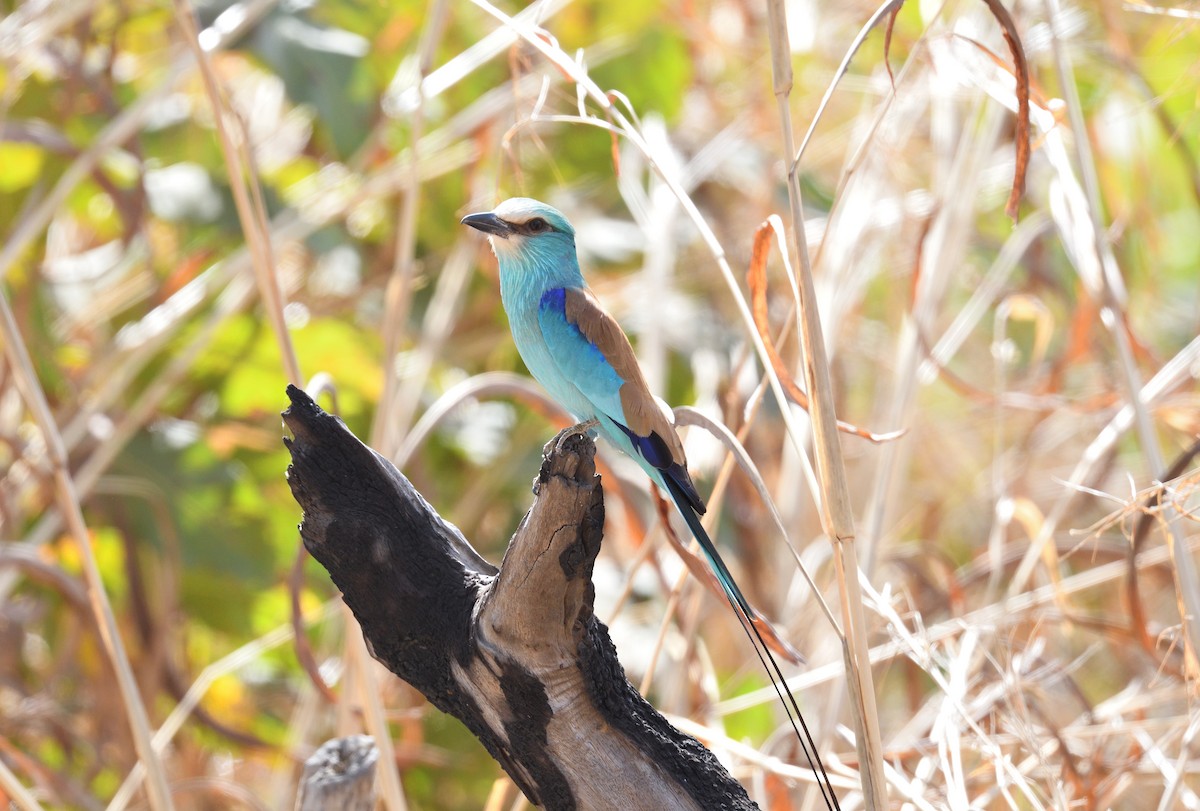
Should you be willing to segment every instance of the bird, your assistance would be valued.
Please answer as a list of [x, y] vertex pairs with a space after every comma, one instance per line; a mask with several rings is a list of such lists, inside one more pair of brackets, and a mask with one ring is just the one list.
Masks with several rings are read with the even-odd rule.
[[[631, 457], [675, 505], [698, 544], [768, 673], [809, 761], [821, 764], [793, 694], [754, 623], [763, 621], [743, 593], [700, 520], [707, 508], [690, 476], [683, 446], [669, 408], [651, 393], [627, 336], [587, 285], [578, 260], [574, 228], [559, 210], [535, 199], [518, 197], [505, 200], [492, 210], [466, 215], [460, 222], [486, 234], [498, 262], [501, 297], [516, 348], [530, 373], [560, 405], [622, 452]], [[805, 730], [808, 746], [792, 718], [793, 710]]]

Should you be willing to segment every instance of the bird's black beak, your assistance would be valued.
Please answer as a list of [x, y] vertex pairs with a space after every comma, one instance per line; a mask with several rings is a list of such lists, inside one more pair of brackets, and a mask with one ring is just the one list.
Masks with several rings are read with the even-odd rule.
[[490, 235], [499, 237], [503, 239], [508, 239], [510, 235], [514, 233], [513, 227], [492, 212], [481, 212], [468, 215], [461, 219], [461, 223], [469, 226]]

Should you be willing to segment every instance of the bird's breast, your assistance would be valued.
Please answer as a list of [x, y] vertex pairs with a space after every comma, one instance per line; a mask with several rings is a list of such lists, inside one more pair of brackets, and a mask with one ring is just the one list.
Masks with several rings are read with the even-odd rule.
[[555, 360], [542, 332], [539, 320], [539, 310], [543, 294], [550, 288], [572, 286], [575, 280], [561, 279], [546, 268], [560, 267], [561, 263], [531, 263], [519, 266], [500, 261], [500, 287], [503, 306], [508, 317], [515, 345], [529, 372], [557, 402], [570, 411], [577, 419], [586, 420], [595, 416], [593, 405], [563, 373]]
[[538, 321], [536, 306], [520, 312], [509, 311], [510, 324], [515, 346], [529, 372], [555, 400], [581, 421], [592, 418], [594, 409], [588, 401], [562, 372], [542, 334]]

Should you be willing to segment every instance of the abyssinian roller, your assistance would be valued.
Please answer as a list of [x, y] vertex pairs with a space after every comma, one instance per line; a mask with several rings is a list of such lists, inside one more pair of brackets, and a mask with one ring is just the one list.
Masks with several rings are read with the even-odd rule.
[[651, 393], [627, 337], [585, 283], [577, 257], [574, 229], [562, 213], [547, 204], [528, 198], [511, 198], [491, 211], [467, 215], [461, 222], [486, 234], [498, 261], [501, 295], [516, 347], [528, 369], [553, 398], [583, 423], [593, 423], [599, 434], [638, 463], [656, 485], [671, 498], [702, 549], [714, 573], [750, 638], [772, 681], [791, 719], [793, 710], [802, 725], [798, 708], [774, 659], [754, 624], [759, 617], [741, 591], [700, 521], [706, 507], [690, 477], [683, 448], [669, 411]]

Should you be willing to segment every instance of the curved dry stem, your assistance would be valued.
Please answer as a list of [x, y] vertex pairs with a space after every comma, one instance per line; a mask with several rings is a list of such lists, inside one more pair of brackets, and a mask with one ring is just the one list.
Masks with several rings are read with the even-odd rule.
[[[871, 149], [883, 123], [893, 106], [898, 90], [905, 87], [915, 61], [911, 55], [891, 80], [892, 94], [885, 98], [876, 110], [864, 135], [840, 171], [826, 225], [826, 233], [831, 232], [835, 224], [843, 217], [849, 215], [842, 212], [854, 211], [852, 204], [856, 197], [848, 192], [863, 163], [871, 154]], [[814, 267], [821, 267], [825, 243], [823, 239], [816, 249], [811, 261]], [[928, 29], [924, 29], [913, 48], [913, 54], [925, 43], [928, 35]], [[798, 160], [793, 166], [799, 172]], [[834, 312], [831, 317], [837, 318], [840, 313]]]
[[844, 634], [808, 568], [796, 550], [776, 505], [757, 467], [742, 444], [727, 426], [710, 418], [699, 410], [688, 406], [681, 406], [674, 409], [676, 424], [700, 427], [721, 442], [738, 465], [748, 477], [769, 513], [787, 548], [793, 557], [799, 570], [810, 587], [814, 597], [838, 638], [844, 642]]
[[330, 413], [340, 414], [338, 388], [335, 380], [331, 374], [325, 371], [319, 371], [310, 378], [304, 389], [314, 400], [318, 400], [324, 395], [329, 394], [331, 404]]
[[545, 413], [556, 413], [571, 421], [573, 417], [556, 402], [552, 400], [530, 378], [507, 372], [489, 372], [473, 376], [455, 385], [440, 396], [424, 413], [420, 419], [406, 435], [403, 443], [395, 454], [392, 461], [401, 470], [442, 421], [462, 403], [475, 398], [509, 396], [524, 400], [536, 406]]
[[[885, 16], [899, 9], [905, 0], [885, 0], [862, 27], [845, 53], [822, 97], [789, 167], [789, 173], [797, 171], [799, 163], [838, 85], [848, 69], [851, 62], [868, 35]], [[893, 93], [896, 87], [893, 79]]]
[[16, 569], [29, 579], [57, 592], [59, 596], [88, 619], [94, 619], [90, 613], [87, 590], [77, 579], [60, 567], [45, 559], [34, 545], [24, 542], [4, 543], [0, 555], [0, 569]]

